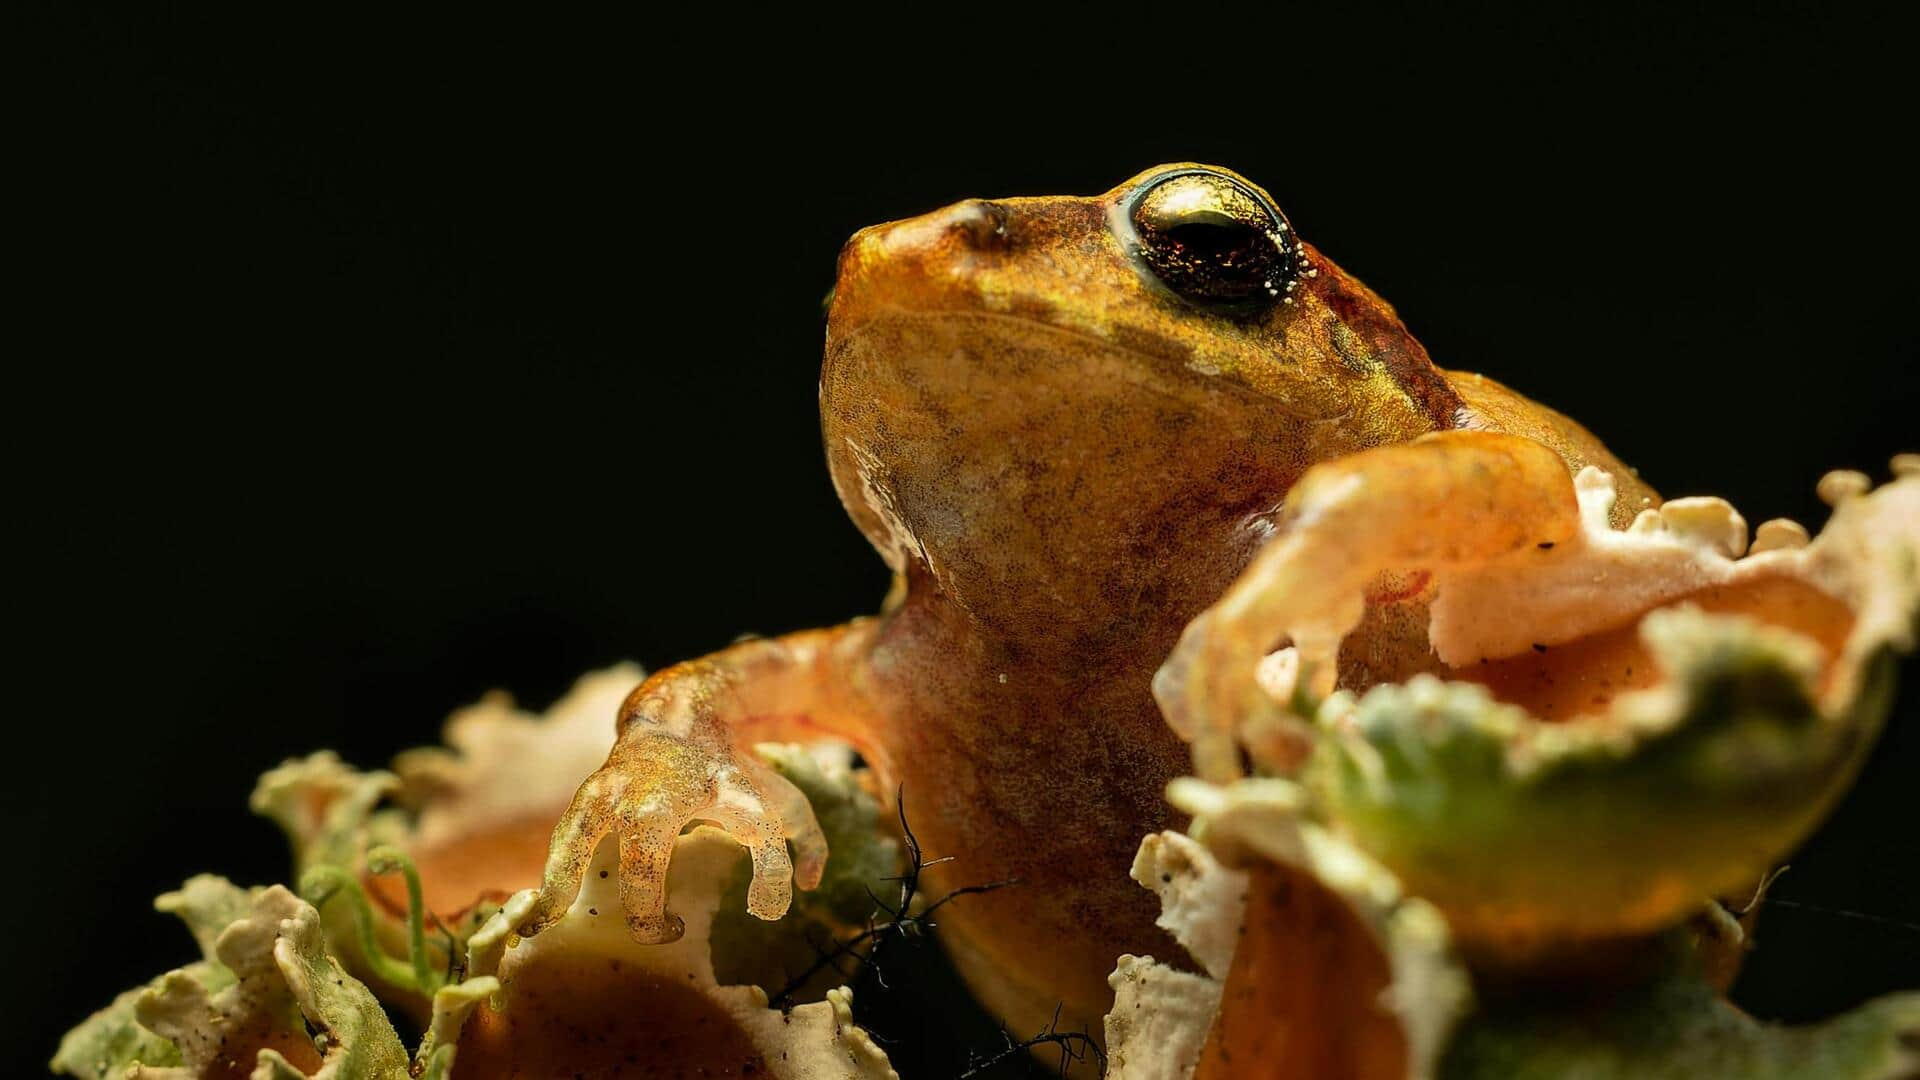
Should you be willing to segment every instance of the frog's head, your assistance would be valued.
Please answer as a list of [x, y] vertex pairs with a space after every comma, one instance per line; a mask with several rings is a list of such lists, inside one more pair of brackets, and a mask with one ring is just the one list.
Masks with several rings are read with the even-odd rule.
[[1462, 401], [1385, 302], [1302, 241], [1265, 191], [1226, 169], [1183, 164], [1150, 169], [1101, 196], [973, 200], [855, 234], [841, 255], [821, 385], [824, 433], [835, 484], [854, 519], [896, 570], [928, 582], [1002, 635], [1098, 646], [1086, 636], [1154, 637], [1153, 649], [1222, 589], [1267, 532], [1282, 495], [1305, 467], [1326, 457], [1454, 425]]

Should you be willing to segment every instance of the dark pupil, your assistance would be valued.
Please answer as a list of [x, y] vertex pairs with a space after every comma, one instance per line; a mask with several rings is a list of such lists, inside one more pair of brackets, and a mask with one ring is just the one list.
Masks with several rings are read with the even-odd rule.
[[1210, 214], [1207, 220], [1184, 220], [1159, 225], [1150, 221], [1137, 221], [1144, 259], [1157, 276], [1172, 290], [1194, 301], [1226, 303], [1270, 299], [1282, 284], [1285, 256], [1275, 240], [1255, 224]]
[[1249, 267], [1260, 258], [1263, 247], [1270, 256], [1273, 245], [1258, 231], [1241, 224], [1191, 223], [1179, 225], [1167, 230], [1164, 235], [1182, 258], [1211, 265], [1226, 272]]

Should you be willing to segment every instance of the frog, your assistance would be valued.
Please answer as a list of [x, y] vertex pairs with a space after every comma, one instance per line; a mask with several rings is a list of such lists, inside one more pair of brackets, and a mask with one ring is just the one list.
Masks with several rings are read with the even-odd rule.
[[[1277, 531], [1289, 491], [1308, 468], [1370, 449], [1453, 435], [1444, 470], [1473, 472], [1474, 439], [1520, 438], [1549, 448], [1570, 473], [1595, 465], [1617, 477], [1621, 523], [1659, 498], [1582, 426], [1487, 377], [1438, 367], [1389, 303], [1300, 237], [1268, 192], [1236, 171], [1192, 162], [1151, 167], [1101, 195], [973, 199], [855, 233], [840, 252], [828, 313], [818, 399], [828, 472], [845, 511], [893, 573], [881, 610], [835, 627], [748, 640], [652, 674], [621, 705], [614, 748], [560, 818], [526, 935], [564, 915], [602, 843], [618, 844], [618, 891], [633, 938], [669, 942], [681, 933], [665, 889], [675, 838], [694, 821], [722, 828], [752, 855], [748, 911], [771, 920], [820, 880], [829, 852], [806, 799], [752, 750], [765, 742], [836, 740], [856, 750], [930, 857], [922, 885], [930, 895], [969, 884], [1012, 882], [941, 907], [938, 936], [975, 997], [1012, 1030], [1100, 1030], [1116, 956], [1178, 954], [1129, 870], [1141, 838], [1182, 824], [1162, 793], [1192, 767], [1189, 746], [1155, 701], [1154, 676], [1192, 618], [1215, 602]], [[1368, 592], [1363, 626], [1341, 648], [1340, 665], [1358, 683], [1401, 678], [1432, 661], [1420, 638], [1421, 583], [1384, 579]]]

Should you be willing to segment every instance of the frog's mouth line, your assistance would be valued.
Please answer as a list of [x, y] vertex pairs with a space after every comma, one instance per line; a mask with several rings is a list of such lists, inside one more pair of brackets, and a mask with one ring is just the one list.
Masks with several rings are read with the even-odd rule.
[[[1103, 378], [1170, 401], [1183, 400], [1165, 385], [1168, 375], [1206, 388], [1245, 396], [1246, 400], [1307, 423], [1333, 424], [1353, 414], [1358, 406], [1343, 401], [1323, 412], [1312, 411], [1299, 400], [1260, 390], [1246, 375], [1246, 365], [1215, 365], [1195, 360], [1191, 347], [1153, 335], [1124, 332], [1117, 335], [1102, 328], [1052, 322], [1051, 312], [919, 309], [900, 306], [872, 311], [850, 327], [831, 327], [823, 367], [830, 369], [867, 344], [863, 339], [880, 336], [897, 344], [883, 355], [883, 362], [900, 367], [951, 363], [953, 353], [932, 347], [918, 349], [897, 346], [900, 341], [926, 336], [925, 328], [945, 324], [967, 327], [966, 333], [955, 336], [987, 343], [1046, 335], [1141, 361], [1103, 367]], [[1261, 363], [1283, 362], [1262, 352]]]

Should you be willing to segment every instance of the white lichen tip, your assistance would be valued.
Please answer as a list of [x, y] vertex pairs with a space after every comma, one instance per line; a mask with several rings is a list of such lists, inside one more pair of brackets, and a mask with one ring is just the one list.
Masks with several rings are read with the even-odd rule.
[[836, 1029], [836, 1036], [857, 1075], [868, 1080], [899, 1080], [898, 1074], [891, 1066], [886, 1054], [866, 1031], [855, 1023], [852, 1010], [853, 991], [848, 987], [843, 986], [827, 991], [826, 1002], [832, 1007]]
[[251, 893], [248, 910], [219, 933], [215, 948], [222, 978], [214, 979], [185, 970], [170, 972], [141, 994], [134, 1007], [139, 1023], [177, 1046], [180, 1065], [155, 1068], [143, 1063], [132, 1065], [124, 1075], [141, 1080], [180, 1080], [209, 1075], [248, 1075], [265, 1080], [357, 1080], [362, 1077], [396, 1080], [406, 1076], [407, 1056], [384, 1013], [367, 988], [347, 974], [329, 954], [316, 910], [279, 885]]
[[1114, 1003], [1103, 1024], [1107, 1049], [1106, 1080], [1185, 1080], [1193, 1075], [1220, 1004], [1223, 984], [1217, 979], [1175, 969], [1148, 956], [1121, 955], [1108, 981], [1114, 992]]
[[1839, 469], [1830, 471], [1821, 477], [1816, 486], [1816, 495], [1830, 507], [1837, 507], [1845, 500], [1867, 493], [1872, 487], [1872, 482], [1867, 475], [1856, 470]]
[[401, 783], [400, 801], [421, 811], [407, 844], [411, 850], [427, 849], [503, 822], [542, 817], [556, 818], [581, 782], [603, 763], [613, 744], [619, 707], [627, 694], [643, 680], [644, 671], [634, 663], [623, 663], [585, 674], [542, 715], [518, 709], [508, 695], [497, 691], [452, 714], [444, 729], [444, 745], [403, 752], [393, 763]]
[[1777, 550], [1792, 550], [1805, 547], [1811, 538], [1807, 529], [1797, 522], [1786, 518], [1775, 518], [1761, 523], [1756, 529], [1749, 553], [1756, 554]]
[[1697, 496], [1671, 499], [1657, 509], [1663, 525], [1669, 534], [1688, 542], [1714, 550], [1728, 558], [1738, 558], [1746, 553], [1748, 545], [1747, 522], [1726, 499], [1712, 496]]
[[1162, 909], [1155, 924], [1168, 931], [1213, 978], [1224, 978], [1230, 965], [1245, 903], [1248, 881], [1246, 873], [1223, 866], [1205, 847], [1184, 834], [1168, 831], [1147, 836], [1142, 842], [1129, 872], [1132, 879], [1158, 894]]

